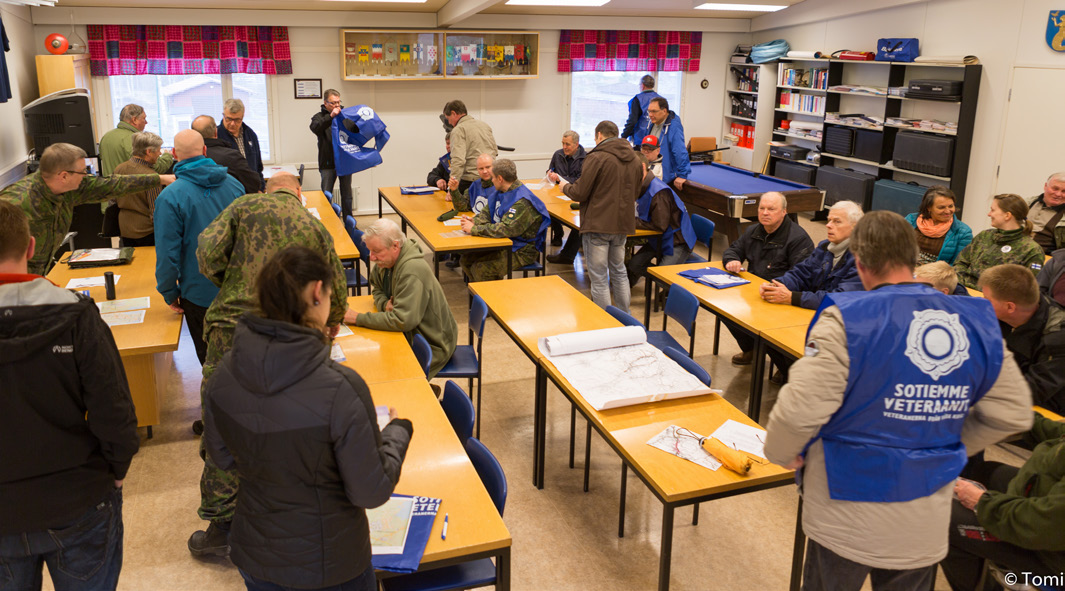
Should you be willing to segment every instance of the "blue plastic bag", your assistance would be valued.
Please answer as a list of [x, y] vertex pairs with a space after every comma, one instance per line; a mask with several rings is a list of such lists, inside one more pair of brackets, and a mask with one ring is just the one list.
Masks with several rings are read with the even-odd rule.
[[790, 49], [788, 42], [782, 39], [778, 39], [768, 42], [754, 45], [751, 51], [750, 58], [751, 62], [758, 64], [766, 63], [784, 57]]
[[[383, 122], [377, 115], [373, 109], [366, 105], [355, 105], [344, 109], [332, 120], [333, 149], [337, 175], [341, 176], [353, 174], [376, 166], [383, 161], [380, 153], [390, 137]], [[373, 147], [367, 146], [373, 139]]]
[[919, 43], [917, 38], [880, 38], [877, 43], [875, 61], [913, 62], [915, 58], [919, 56]]

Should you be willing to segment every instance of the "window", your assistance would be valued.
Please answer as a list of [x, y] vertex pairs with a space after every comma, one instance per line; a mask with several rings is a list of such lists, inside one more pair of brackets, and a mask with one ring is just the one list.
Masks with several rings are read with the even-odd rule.
[[[570, 127], [580, 135], [582, 144], [587, 150], [594, 146], [594, 129], [599, 122], [608, 118], [617, 124], [620, 132], [623, 128], [628, 116], [628, 103], [639, 91], [639, 81], [646, 72], [573, 72], [571, 76], [571, 104]], [[655, 91], [667, 99], [671, 110], [679, 113], [682, 72], [660, 72], [652, 75], [656, 78]]]
[[145, 130], [161, 135], [165, 145], [171, 145], [175, 134], [180, 130], [189, 129], [193, 119], [200, 115], [211, 115], [221, 124], [222, 104], [227, 97], [241, 98], [245, 105], [245, 123], [255, 131], [260, 141], [260, 148], [264, 162], [271, 161], [268, 94], [265, 75], [241, 74], [224, 75], [205, 74], [201, 75], [163, 75], [109, 76], [112, 115], [117, 126], [121, 109], [130, 102], [144, 107], [148, 120]]

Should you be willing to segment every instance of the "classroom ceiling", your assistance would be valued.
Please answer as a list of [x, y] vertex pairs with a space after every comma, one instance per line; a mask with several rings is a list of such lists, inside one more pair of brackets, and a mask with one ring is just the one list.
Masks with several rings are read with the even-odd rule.
[[[516, 6], [507, 5], [505, 0], [427, 0], [423, 3], [400, 3], [333, 0], [183, 0], [177, 5], [171, 0], [58, 0], [57, 7], [127, 7], [150, 8], [209, 8], [263, 10], [301, 10], [434, 13], [438, 13], [451, 3], [450, 10], [460, 9], [468, 13], [471, 6], [478, 11], [471, 14], [511, 15], [518, 17], [524, 15], [630, 17], [650, 17], [748, 19], [763, 13], [748, 11], [714, 11], [693, 9], [692, 0], [611, 0], [604, 6], [587, 8]], [[793, 5], [803, 0], [735, 0], [750, 3]], [[515, 20], [515, 28], [521, 28], [521, 20]], [[461, 21], [453, 25], [461, 28]], [[730, 0], [715, 0], [722, 3]]]

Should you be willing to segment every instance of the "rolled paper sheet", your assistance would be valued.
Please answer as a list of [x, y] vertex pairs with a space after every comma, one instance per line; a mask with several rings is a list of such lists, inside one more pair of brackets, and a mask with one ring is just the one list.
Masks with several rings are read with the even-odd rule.
[[626, 326], [604, 329], [562, 334], [539, 339], [538, 348], [549, 357], [573, 354], [615, 347], [621, 347], [646, 342], [646, 332], [642, 326]]
[[799, 58], [818, 59], [823, 57], [822, 53], [818, 51], [790, 51], [786, 53], [786, 57], [793, 58]]
[[719, 460], [727, 468], [741, 475], [746, 475], [751, 469], [752, 461], [744, 453], [728, 447], [719, 440], [713, 437], [707, 437], [702, 440], [702, 445], [705, 450]]
[[969, 55], [964, 56], [920, 56], [914, 59], [914, 63], [939, 63], [973, 65], [979, 63], [978, 56]]
[[811, 122], [795, 120], [791, 120], [789, 125], [791, 129], [799, 129], [814, 130], [822, 128], [822, 122]]

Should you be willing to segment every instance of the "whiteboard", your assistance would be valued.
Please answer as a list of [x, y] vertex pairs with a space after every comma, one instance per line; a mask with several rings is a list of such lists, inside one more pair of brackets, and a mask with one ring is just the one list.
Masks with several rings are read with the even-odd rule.
[[1065, 171], [1065, 161], [1062, 157], [1061, 138], [1065, 136], [1065, 118], [1061, 117], [1061, 97], [1065, 95], [1065, 69], [1018, 67], [1014, 69], [1012, 93], [1008, 108], [996, 189], [996, 193], [1016, 193], [1026, 198], [1041, 194], [1047, 177], [1056, 172]]

